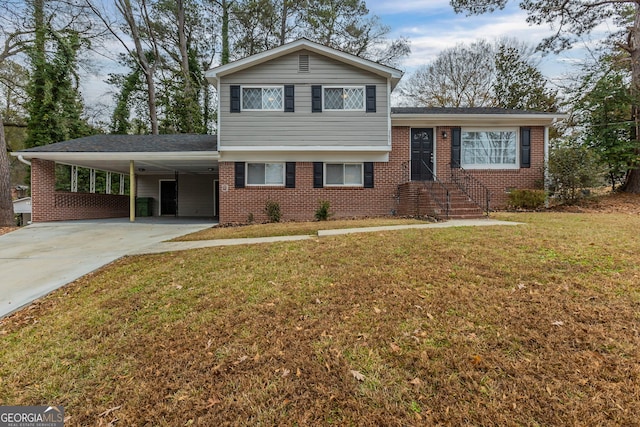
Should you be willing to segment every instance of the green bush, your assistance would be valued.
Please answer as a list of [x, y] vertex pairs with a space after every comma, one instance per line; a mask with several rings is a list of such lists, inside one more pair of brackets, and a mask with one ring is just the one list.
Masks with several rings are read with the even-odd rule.
[[315, 215], [316, 220], [321, 221], [326, 221], [331, 215], [329, 212], [330, 205], [330, 201], [322, 200], [324, 201], [320, 201], [320, 205], [317, 210], [316, 208]]
[[271, 200], [267, 200], [265, 204], [265, 212], [270, 222], [276, 222], [274, 223], [280, 222], [281, 218], [281, 213], [280, 204], [276, 201]]
[[549, 153], [549, 190], [553, 196], [563, 203], [575, 203], [584, 193], [586, 189], [603, 183], [603, 167], [593, 152], [576, 140], [568, 139], [554, 142]]
[[515, 209], [537, 209], [543, 206], [545, 202], [546, 195], [544, 190], [518, 189], [514, 189], [509, 193], [508, 200], [508, 207]]

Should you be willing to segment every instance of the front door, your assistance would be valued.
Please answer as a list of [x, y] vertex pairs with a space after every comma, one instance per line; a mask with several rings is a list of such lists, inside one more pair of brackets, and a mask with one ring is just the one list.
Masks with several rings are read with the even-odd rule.
[[177, 203], [177, 197], [176, 180], [160, 180], [160, 215], [176, 215]]
[[411, 128], [411, 181], [429, 181], [433, 180], [433, 150], [434, 146], [433, 141], [433, 128]]

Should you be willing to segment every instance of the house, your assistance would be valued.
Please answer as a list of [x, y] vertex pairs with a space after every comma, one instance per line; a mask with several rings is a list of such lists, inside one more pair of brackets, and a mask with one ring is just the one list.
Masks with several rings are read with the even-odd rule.
[[[490, 209], [504, 207], [511, 188], [538, 188], [544, 180], [543, 168], [548, 151], [548, 128], [564, 115], [558, 114], [483, 108], [391, 108], [390, 97], [403, 74], [398, 70], [303, 39], [207, 71], [206, 78], [218, 88], [218, 135], [98, 135], [12, 153], [32, 165], [33, 221], [123, 216], [135, 217], [135, 196], [151, 202], [151, 215], [219, 217], [220, 223], [242, 223], [266, 220], [265, 206], [268, 201], [278, 202], [284, 220], [311, 220], [321, 201], [329, 201], [334, 217], [349, 217], [427, 214], [444, 217], [477, 216]], [[89, 169], [92, 184], [99, 172], [110, 185], [105, 194], [86, 192], [55, 190], [55, 163], [71, 165], [71, 184], [79, 167]]]

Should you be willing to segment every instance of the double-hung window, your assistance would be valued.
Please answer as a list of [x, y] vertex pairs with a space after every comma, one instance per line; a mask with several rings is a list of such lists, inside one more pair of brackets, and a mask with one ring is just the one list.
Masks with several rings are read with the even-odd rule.
[[365, 91], [363, 86], [353, 87], [325, 87], [323, 89], [323, 102], [324, 110], [340, 110], [365, 111]]
[[247, 163], [246, 180], [247, 185], [252, 186], [266, 185], [281, 186], [285, 184], [285, 172], [284, 163]]
[[474, 169], [501, 169], [518, 168], [518, 152], [517, 131], [513, 129], [482, 130], [462, 129], [461, 136], [461, 163], [464, 168]]
[[266, 86], [264, 87], [242, 87], [242, 110], [283, 111], [284, 109], [284, 88], [281, 86]]
[[325, 163], [325, 186], [363, 186], [363, 163]]

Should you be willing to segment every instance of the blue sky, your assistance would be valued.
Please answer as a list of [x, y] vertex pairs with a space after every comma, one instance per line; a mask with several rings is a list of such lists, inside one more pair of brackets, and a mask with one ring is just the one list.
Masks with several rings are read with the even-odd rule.
[[[503, 37], [513, 37], [536, 46], [545, 37], [553, 33], [551, 26], [530, 26], [526, 21], [526, 13], [518, 8], [518, 1], [511, 1], [504, 10], [482, 15], [470, 16], [455, 14], [448, 0], [402, 0], [398, 1], [376, 0], [368, 0], [367, 4], [371, 13], [380, 17], [383, 23], [391, 27], [391, 37], [405, 36], [411, 41], [412, 53], [403, 63], [404, 69], [409, 73], [417, 67], [433, 60], [439, 52], [458, 43], [469, 43], [483, 38], [490, 42]], [[576, 44], [574, 48], [558, 55], [550, 54], [545, 56], [539, 55], [540, 67], [546, 76], [554, 80], [573, 75], [578, 71], [575, 66], [583, 62], [590, 54], [587, 48], [592, 46], [610, 30], [607, 23], [603, 23], [586, 39]]]

